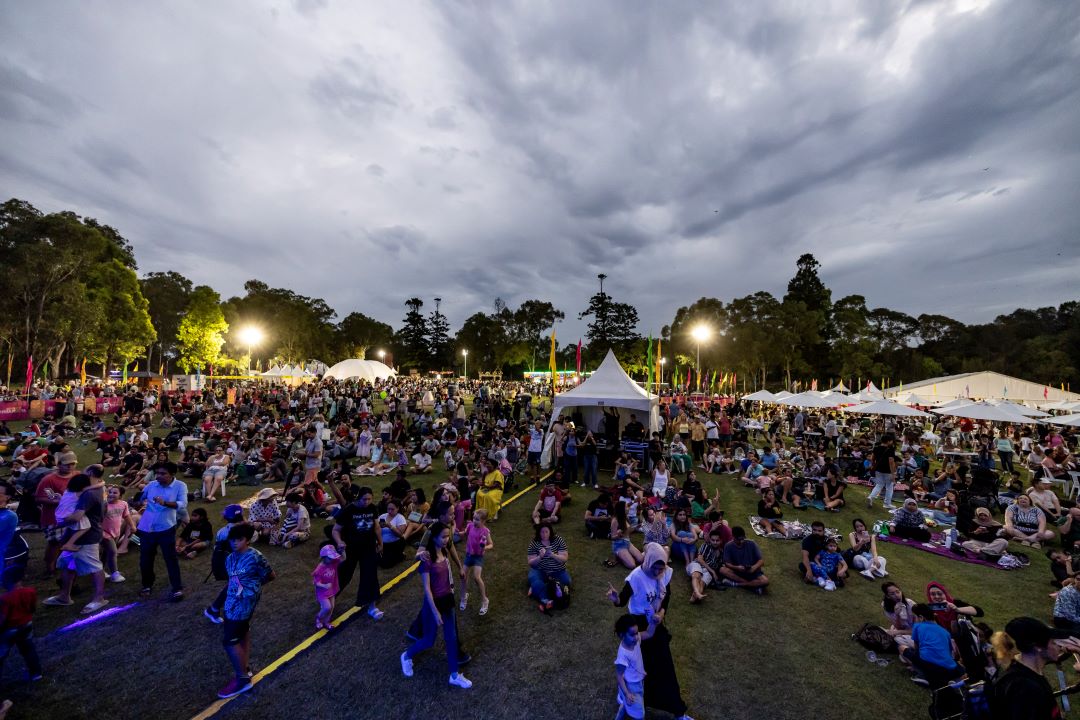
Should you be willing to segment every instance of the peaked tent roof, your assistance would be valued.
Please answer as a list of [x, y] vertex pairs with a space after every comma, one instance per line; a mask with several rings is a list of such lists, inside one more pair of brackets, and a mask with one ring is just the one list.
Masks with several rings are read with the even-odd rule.
[[761, 390], [742, 397], [742, 400], [765, 402], [775, 402], [776, 398], [773, 394], [766, 390]]
[[[628, 376], [619, 363], [613, 352], [609, 350], [601, 365], [583, 382], [575, 388], [558, 394], [555, 401], [566, 400], [562, 405], [594, 405], [611, 401], [622, 401], [627, 400], [636, 401], [647, 409], [652, 400], [656, 400], [658, 396], [649, 393]], [[625, 405], [626, 408], [634, 405]]]
[[[918, 391], [922, 397], [934, 400], [968, 397], [979, 399], [1000, 398], [1019, 403], [1046, 403], [1052, 401], [1080, 401], [1080, 393], [1066, 392], [1048, 384], [1031, 381], [990, 371], [980, 371], [949, 376], [937, 377], [911, 383], [905, 383], [903, 387], [904, 391]], [[884, 390], [886, 396], [893, 396], [901, 392], [899, 386]]]
[[327, 378], [346, 379], [357, 378], [372, 383], [377, 379], [385, 379], [393, 377], [398, 373], [383, 363], [375, 360], [347, 359], [338, 363], [326, 370], [323, 376]]
[[852, 407], [844, 408], [845, 412], [860, 414], [869, 414], [910, 417], [928, 417], [928, 414], [905, 405], [888, 400], [876, 400]]

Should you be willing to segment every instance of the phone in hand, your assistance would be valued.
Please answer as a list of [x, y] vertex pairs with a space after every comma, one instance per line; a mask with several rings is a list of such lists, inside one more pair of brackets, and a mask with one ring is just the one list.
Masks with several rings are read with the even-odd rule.
[[947, 603], [933, 603], [928, 605], [929, 608], [934, 611], [943, 611], [947, 609]]

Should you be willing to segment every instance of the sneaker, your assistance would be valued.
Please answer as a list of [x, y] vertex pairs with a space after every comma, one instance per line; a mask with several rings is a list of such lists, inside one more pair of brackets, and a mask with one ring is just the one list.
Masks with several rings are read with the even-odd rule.
[[825, 578], [823, 577], [819, 577], [816, 579], [816, 583], [820, 588], [825, 588], [827, 582]]
[[95, 613], [103, 608], [109, 603], [109, 599], [103, 599], [99, 601], [93, 601], [89, 603], [81, 610], [81, 614], [87, 615]]
[[467, 607], [468, 597], [468, 593], [465, 593], [462, 597], [461, 601], [459, 605], [459, 611], [464, 612]]
[[925, 687], [929, 687], [929, 681], [923, 676], [916, 675], [911, 678], [912, 682], [918, 685]]
[[220, 699], [227, 699], [238, 695], [251, 689], [252, 685], [251, 681], [249, 677], [237, 678], [233, 677], [217, 694]]
[[459, 667], [463, 666], [471, 662], [472, 658], [470, 654], [462, 651], [462, 652], [458, 659], [458, 663]]
[[873, 499], [872, 499], [868, 497], [866, 500], [866, 507], [868, 508], [872, 508], [873, 506]]
[[368, 608], [367, 614], [374, 620], [377, 621], [381, 620], [384, 616], [384, 612], [378, 609], [376, 606], [373, 605]]
[[143, 598], [149, 598], [153, 592], [151, 588], [144, 587], [139, 591], [139, 596]]
[[184, 598], [184, 594], [182, 590], [177, 590], [172, 592], [169, 598], [171, 602], [179, 602]]
[[725, 587], [734, 588], [738, 587], [738, 583], [730, 579], [724, 578], [720, 583]]
[[407, 652], [403, 652], [400, 657], [401, 668], [404, 676], [407, 677], [412, 677], [414, 673], [413, 668], [413, 663], [412, 659], [408, 657]]
[[486, 615], [489, 609], [489, 602], [486, 598], [482, 603], [479, 611], [479, 615], [482, 616]]
[[886, 511], [895, 510], [897, 506], [896, 506], [892, 504], [884, 504], [883, 507]]
[[861, 575], [871, 580], [875, 579], [875, 575], [869, 567], [859, 572]]
[[204, 608], [203, 614], [208, 620], [215, 624], [223, 624], [223, 619], [220, 614], [215, 611], [210, 607]]
[[460, 673], [452, 673], [449, 678], [449, 684], [464, 689], [468, 689], [472, 687], [472, 682]]
[[878, 568], [871, 568], [872, 571], [876, 578], [881, 578], [885, 577], [889, 574], [887, 572]]
[[50, 596], [44, 600], [42, 604], [48, 606], [70, 606], [74, 602], [69, 599], [65, 601], [58, 596]]
[[126, 581], [126, 578], [118, 571], [117, 571], [110, 574], [109, 578], [110, 582], [117, 583], [121, 583]]
[[824, 588], [827, 591], [836, 591], [836, 585], [834, 581], [830, 580], [825, 583]]

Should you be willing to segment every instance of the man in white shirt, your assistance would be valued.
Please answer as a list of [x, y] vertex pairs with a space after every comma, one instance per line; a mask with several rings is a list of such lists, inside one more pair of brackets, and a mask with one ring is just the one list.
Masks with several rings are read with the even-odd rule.
[[412, 474], [422, 474], [432, 472], [432, 456], [425, 451], [427, 450], [421, 449], [421, 451], [416, 453], [412, 456], [413, 464]]
[[534, 483], [538, 482], [544, 439], [544, 432], [542, 422], [538, 420], [530, 431], [530, 438], [527, 450], [531, 476]]

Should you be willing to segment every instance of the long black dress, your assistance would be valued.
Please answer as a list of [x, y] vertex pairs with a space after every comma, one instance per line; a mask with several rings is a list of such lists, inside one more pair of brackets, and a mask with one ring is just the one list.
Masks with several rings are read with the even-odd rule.
[[[670, 647], [671, 636], [665, 625], [661, 623], [656, 628], [651, 638], [641, 641], [641, 650], [643, 663], [646, 674], [644, 682], [644, 702], [648, 707], [670, 713], [678, 717], [686, 714], [687, 706], [681, 697], [681, 692]], [[616, 605], [623, 608], [634, 593], [629, 583], [624, 583]], [[661, 602], [661, 608], [667, 611], [670, 595], [668, 591]]]

